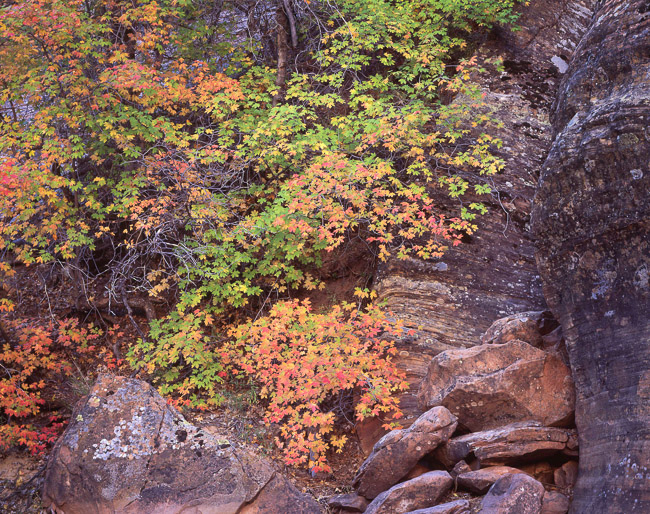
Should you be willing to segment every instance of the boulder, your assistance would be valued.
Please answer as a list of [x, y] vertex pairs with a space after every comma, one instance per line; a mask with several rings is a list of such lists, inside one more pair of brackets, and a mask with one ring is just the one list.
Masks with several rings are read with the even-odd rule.
[[568, 512], [570, 505], [570, 501], [568, 497], [556, 491], [546, 491], [543, 498], [541, 514], [565, 514]]
[[42, 496], [45, 507], [57, 513], [74, 514], [144, 513], [169, 514], [184, 512], [218, 512], [223, 513], [286, 512], [289, 505], [291, 512], [308, 514], [321, 512], [314, 500], [302, 494], [286, 479], [274, 471], [269, 462], [248, 451], [236, 448], [226, 440], [210, 434], [188, 422], [149, 385], [142, 381], [108, 375], [101, 375], [87, 397], [78, 404], [67, 429], [57, 443], [48, 462]]
[[495, 321], [481, 338], [481, 344], [501, 344], [516, 340], [524, 341], [535, 347], [540, 348], [544, 345], [543, 337], [556, 329], [559, 325], [550, 311], [534, 311], [514, 314]]
[[545, 427], [537, 422], [523, 422], [509, 425], [498, 429], [468, 434], [451, 439], [434, 451], [434, 457], [450, 470], [458, 461], [474, 456], [481, 466], [516, 464], [538, 460], [565, 451], [576, 443], [576, 432], [572, 429]]
[[406, 514], [470, 514], [470, 502], [467, 500], [457, 500], [455, 501], [446, 503], [433, 507], [415, 510]]
[[371, 500], [395, 484], [406, 475], [418, 462], [421, 458], [449, 439], [455, 430], [457, 425], [456, 419], [445, 407], [435, 407], [424, 414], [406, 430], [395, 430], [390, 432], [377, 442], [371, 454], [363, 463], [353, 481], [353, 485], [359, 494]]
[[433, 470], [432, 468], [422, 463], [419, 463], [415, 465], [403, 479], [404, 480], [409, 480], [415, 478]]
[[452, 487], [454, 481], [446, 471], [432, 471], [414, 479], [401, 483], [382, 493], [373, 500], [365, 511], [366, 514], [401, 514], [415, 510], [436, 505]]
[[580, 437], [580, 471], [572, 502], [572, 510], [579, 513], [622, 512], [650, 512], [650, 482], [647, 475], [650, 451], [650, 302], [650, 115], [650, 29], [648, 0], [608, 0], [595, 3], [597, 7], [588, 29], [573, 55], [560, 88], [552, 117], [555, 141], [542, 168], [530, 223], [538, 248], [536, 256], [547, 302], [563, 329], [577, 390], [576, 423]]
[[459, 424], [471, 431], [479, 431], [502, 426], [510, 423], [528, 420], [536, 420], [548, 426], [568, 424], [573, 418], [575, 394], [570, 371], [560, 358], [533, 347], [526, 342], [514, 340], [503, 344], [486, 344], [467, 349], [445, 351], [437, 355], [431, 362], [427, 374], [420, 387], [419, 397], [422, 407], [445, 406], [458, 418]]
[[579, 466], [577, 461], [568, 461], [559, 468], [554, 471], [554, 485], [563, 489], [573, 489], [578, 479], [578, 472]]
[[484, 514], [540, 514], [542, 507], [542, 500], [545, 492], [542, 484], [525, 474], [506, 474], [496, 481], [482, 501], [479, 513]]
[[522, 473], [518, 469], [506, 466], [492, 466], [473, 471], [466, 472], [458, 475], [456, 479], [457, 486], [477, 495], [485, 494], [495, 482], [505, 474], [511, 474]]
[[369, 501], [363, 497], [354, 493], [347, 494], [339, 495], [333, 497], [328, 500], [328, 505], [331, 510], [335, 512], [342, 510], [345, 512], [364, 512], [369, 504]]

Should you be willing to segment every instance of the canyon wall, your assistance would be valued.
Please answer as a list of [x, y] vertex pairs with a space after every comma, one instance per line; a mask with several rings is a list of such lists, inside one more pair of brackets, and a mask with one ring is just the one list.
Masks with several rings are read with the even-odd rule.
[[577, 392], [576, 420], [580, 441], [580, 471], [572, 508], [573, 512], [650, 512], [650, 196], [650, 3], [646, 0], [607, 0], [600, 2], [592, 24], [576, 50], [559, 91], [553, 115], [554, 129], [557, 136], [542, 171], [533, 214], [533, 230], [539, 245], [537, 257], [547, 302], [564, 328]]

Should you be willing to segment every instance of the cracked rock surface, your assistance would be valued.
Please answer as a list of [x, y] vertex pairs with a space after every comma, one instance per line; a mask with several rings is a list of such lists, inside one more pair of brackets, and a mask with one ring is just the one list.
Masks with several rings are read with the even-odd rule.
[[165, 514], [218, 512], [223, 514], [260, 511], [258, 503], [273, 504], [273, 509], [263, 508], [264, 512], [283, 512], [290, 505], [295, 513], [318, 513], [320, 509], [315, 501], [298, 492], [288, 480], [276, 473], [268, 462], [244, 450], [236, 448], [227, 441], [206, 432], [188, 422], [149, 385], [142, 381], [102, 374], [88, 396], [77, 406], [70, 425], [57, 443], [48, 464], [43, 491], [43, 504], [55, 512], [68, 514], [147, 513]]

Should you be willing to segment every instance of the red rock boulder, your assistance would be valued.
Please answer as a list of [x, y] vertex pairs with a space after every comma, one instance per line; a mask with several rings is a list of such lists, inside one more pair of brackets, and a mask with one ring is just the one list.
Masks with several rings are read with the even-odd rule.
[[457, 486], [477, 495], [485, 494], [495, 482], [505, 474], [511, 474], [522, 473], [518, 469], [506, 466], [493, 466], [463, 473], [457, 476], [456, 481]]
[[182, 512], [257, 513], [278, 513], [315, 514], [322, 511], [314, 500], [300, 493], [286, 478], [275, 472], [269, 462], [189, 423], [149, 385], [142, 381], [102, 374], [89, 394], [76, 408], [71, 423], [57, 443], [48, 462], [42, 495], [44, 506], [56, 514], [174, 514]]
[[371, 454], [362, 465], [353, 481], [353, 485], [359, 494], [369, 499], [373, 499], [405, 477], [421, 458], [449, 439], [455, 430], [457, 425], [456, 419], [445, 407], [437, 407], [430, 410], [421, 416], [407, 430], [395, 430], [390, 432], [377, 442]]
[[411, 480], [401, 483], [382, 493], [373, 500], [365, 511], [366, 514], [401, 514], [422, 508], [435, 506], [453, 486], [453, 479], [446, 471], [433, 471]]
[[431, 361], [427, 374], [420, 387], [419, 400], [422, 408], [429, 408], [440, 405], [445, 406], [458, 418], [459, 424], [471, 431], [479, 431], [502, 426], [510, 423], [528, 420], [536, 420], [548, 426], [562, 426], [570, 423], [573, 418], [575, 394], [570, 371], [558, 356], [544, 352], [522, 341], [515, 340], [502, 344], [487, 344], [467, 349], [451, 350], [440, 353]]
[[526, 474], [506, 474], [494, 483], [481, 503], [480, 514], [541, 514], [542, 506], [542, 502], [545, 492], [543, 485]]
[[545, 427], [537, 422], [524, 422], [509, 425], [498, 429], [468, 434], [451, 439], [435, 450], [434, 457], [450, 470], [458, 461], [476, 458], [481, 466], [519, 464], [523, 462], [530, 462], [541, 459], [560, 453], [577, 451], [577, 440], [576, 431], [572, 429]]

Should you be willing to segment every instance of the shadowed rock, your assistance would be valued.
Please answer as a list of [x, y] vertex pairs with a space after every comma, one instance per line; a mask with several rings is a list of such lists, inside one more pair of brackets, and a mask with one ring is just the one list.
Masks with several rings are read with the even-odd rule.
[[546, 491], [543, 498], [541, 514], [565, 514], [568, 512], [570, 505], [570, 501], [568, 497], [556, 491]]
[[101, 375], [89, 394], [76, 408], [71, 423], [57, 443], [49, 460], [43, 490], [43, 504], [54, 512], [64, 514], [112, 513], [153, 514], [174, 514], [182, 512], [257, 513], [289, 512], [300, 514], [314, 514], [321, 511], [315, 501], [297, 491], [293, 485], [274, 471], [268, 462], [246, 451], [234, 448], [227, 440], [218, 438], [189, 423], [150, 386], [142, 381], [107, 375]]
[[558, 327], [558, 323], [554, 319], [549, 311], [536, 311], [519, 313], [500, 319], [494, 322], [481, 338], [481, 344], [501, 344], [516, 340], [524, 341], [533, 346], [539, 348], [544, 346], [543, 336], [548, 334]]
[[357, 494], [351, 493], [349, 494], [338, 495], [328, 499], [328, 506], [335, 512], [342, 510], [345, 512], [364, 512], [370, 502], [365, 498]]
[[568, 461], [559, 468], [554, 471], [554, 484], [559, 487], [565, 489], [573, 489], [577, 481], [579, 464], [575, 461]]
[[573, 451], [577, 449], [577, 439], [575, 430], [558, 428], [544, 427], [536, 422], [524, 422], [511, 425], [497, 429], [469, 434], [454, 438], [439, 447], [434, 453], [435, 458], [448, 468], [452, 468], [456, 463], [473, 455], [477, 458], [481, 466], [513, 464], [541, 459], [568, 450]]

